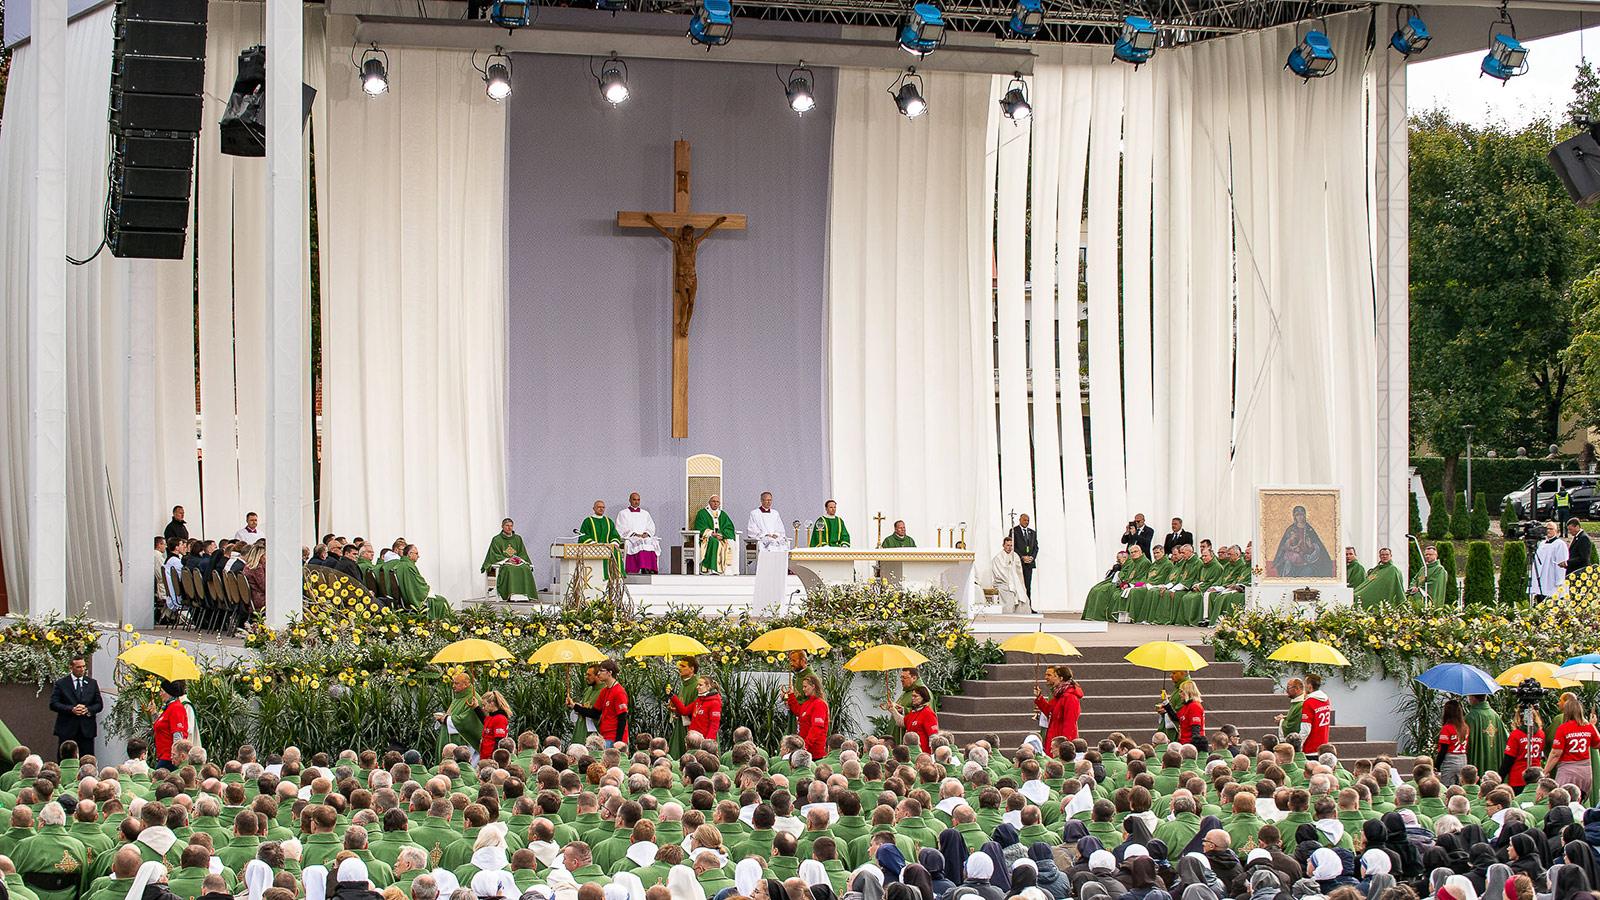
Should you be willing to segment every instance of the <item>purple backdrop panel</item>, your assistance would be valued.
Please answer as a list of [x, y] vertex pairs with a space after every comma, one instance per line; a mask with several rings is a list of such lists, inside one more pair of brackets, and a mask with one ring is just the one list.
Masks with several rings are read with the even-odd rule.
[[[520, 54], [514, 58], [515, 93], [509, 101], [507, 464], [511, 514], [536, 558], [544, 560], [549, 541], [569, 536], [598, 497], [615, 513], [636, 490], [668, 539], [687, 523], [683, 498], [684, 459], [705, 452], [724, 459], [724, 503], [739, 528], [765, 489], [786, 519], [814, 519], [829, 489], [826, 359], [826, 236], [834, 72], [817, 69], [818, 110], [802, 119], [789, 110], [773, 67], [713, 62], [629, 61], [630, 100], [615, 110], [601, 98], [586, 57]], [[688, 439], [670, 437], [672, 254], [667, 240], [649, 230], [617, 228], [618, 210], [667, 211], [673, 209], [673, 140], [691, 141], [693, 211], [746, 213], [747, 230], [716, 232], [699, 245], [697, 294], [690, 335]]]

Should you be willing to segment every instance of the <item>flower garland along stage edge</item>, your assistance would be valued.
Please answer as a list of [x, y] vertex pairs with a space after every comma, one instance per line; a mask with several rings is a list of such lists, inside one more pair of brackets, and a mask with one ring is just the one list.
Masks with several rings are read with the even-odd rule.
[[89, 617], [85, 609], [70, 617], [62, 617], [54, 614], [42, 619], [20, 618], [0, 629], [0, 682], [19, 684], [33, 684], [41, 691], [68, 671], [70, 660], [75, 656], [92, 654], [100, 647], [101, 635], [100, 626]]
[[[669, 631], [694, 637], [710, 650], [700, 670], [717, 678], [723, 698], [723, 740], [737, 727], [750, 727], [760, 745], [774, 748], [790, 724], [780, 696], [788, 668], [782, 654], [754, 653], [744, 649], [757, 635], [777, 627], [798, 626], [818, 632], [834, 649], [813, 660], [835, 716], [834, 731], [851, 734], [872, 724], [854, 721], [847, 699], [858, 676], [842, 667], [859, 650], [881, 643], [905, 644], [930, 658], [921, 674], [936, 696], [959, 692], [964, 679], [983, 677], [983, 665], [1004, 658], [993, 642], [976, 640], [952, 593], [943, 590], [903, 591], [878, 582], [841, 585], [808, 598], [799, 612], [782, 618], [757, 620], [746, 612], [706, 619], [696, 608], [672, 608], [662, 615], [623, 616], [604, 602], [549, 612], [519, 613], [488, 605], [457, 611], [441, 619], [429, 619], [425, 610], [389, 610], [344, 583], [309, 585], [305, 610], [279, 630], [253, 623], [247, 630], [244, 655], [230, 660], [199, 660], [205, 676], [189, 686], [204, 743], [225, 748], [248, 742], [267, 749], [291, 745], [319, 750], [417, 748], [430, 755], [436, 742], [432, 713], [448, 706], [448, 677], [463, 668], [435, 666], [428, 661], [447, 643], [474, 637], [498, 642], [513, 654], [513, 660], [467, 666], [479, 691], [501, 690], [514, 711], [512, 730], [564, 735], [572, 731], [565, 696], [583, 689], [580, 666], [532, 666], [525, 662], [538, 646], [566, 637], [591, 643], [622, 663], [621, 680], [632, 699], [634, 730], [661, 736], [675, 718], [667, 703], [668, 687], [681, 684], [673, 660], [626, 660], [622, 654], [644, 637]], [[122, 672], [111, 725], [122, 735], [146, 732], [158, 682], [139, 672]], [[881, 674], [864, 673], [872, 693], [881, 697]]]

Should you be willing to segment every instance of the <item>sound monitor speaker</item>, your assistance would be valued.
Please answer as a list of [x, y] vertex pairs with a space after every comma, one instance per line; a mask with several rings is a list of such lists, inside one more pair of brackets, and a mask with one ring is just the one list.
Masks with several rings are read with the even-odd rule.
[[206, 28], [209, 0], [118, 0], [115, 6], [112, 78], [109, 106], [109, 126], [113, 140], [110, 194], [106, 215], [106, 242], [117, 258], [182, 258], [189, 221], [195, 140], [202, 126]]
[[1557, 145], [1546, 156], [1578, 208], [1586, 208], [1600, 202], [1600, 143], [1592, 128]]

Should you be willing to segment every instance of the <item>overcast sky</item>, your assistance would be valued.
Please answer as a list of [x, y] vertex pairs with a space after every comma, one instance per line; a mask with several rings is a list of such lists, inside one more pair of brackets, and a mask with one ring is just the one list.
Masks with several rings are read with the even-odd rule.
[[1407, 70], [1408, 108], [1413, 114], [1444, 106], [1456, 119], [1479, 125], [1499, 120], [1518, 128], [1544, 114], [1559, 122], [1565, 117], [1565, 108], [1572, 96], [1572, 83], [1579, 60], [1585, 55], [1600, 65], [1600, 27], [1527, 42], [1529, 71], [1503, 84], [1489, 77], [1477, 77], [1485, 49], [1455, 56], [1412, 63]]

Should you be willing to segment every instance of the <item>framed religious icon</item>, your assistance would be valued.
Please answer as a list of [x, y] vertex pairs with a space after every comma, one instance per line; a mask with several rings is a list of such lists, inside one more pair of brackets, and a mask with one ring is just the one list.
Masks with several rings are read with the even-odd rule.
[[1259, 487], [1256, 535], [1254, 553], [1256, 583], [1268, 584], [1293, 582], [1297, 584], [1343, 584], [1345, 577], [1343, 554], [1340, 491], [1335, 486]]

